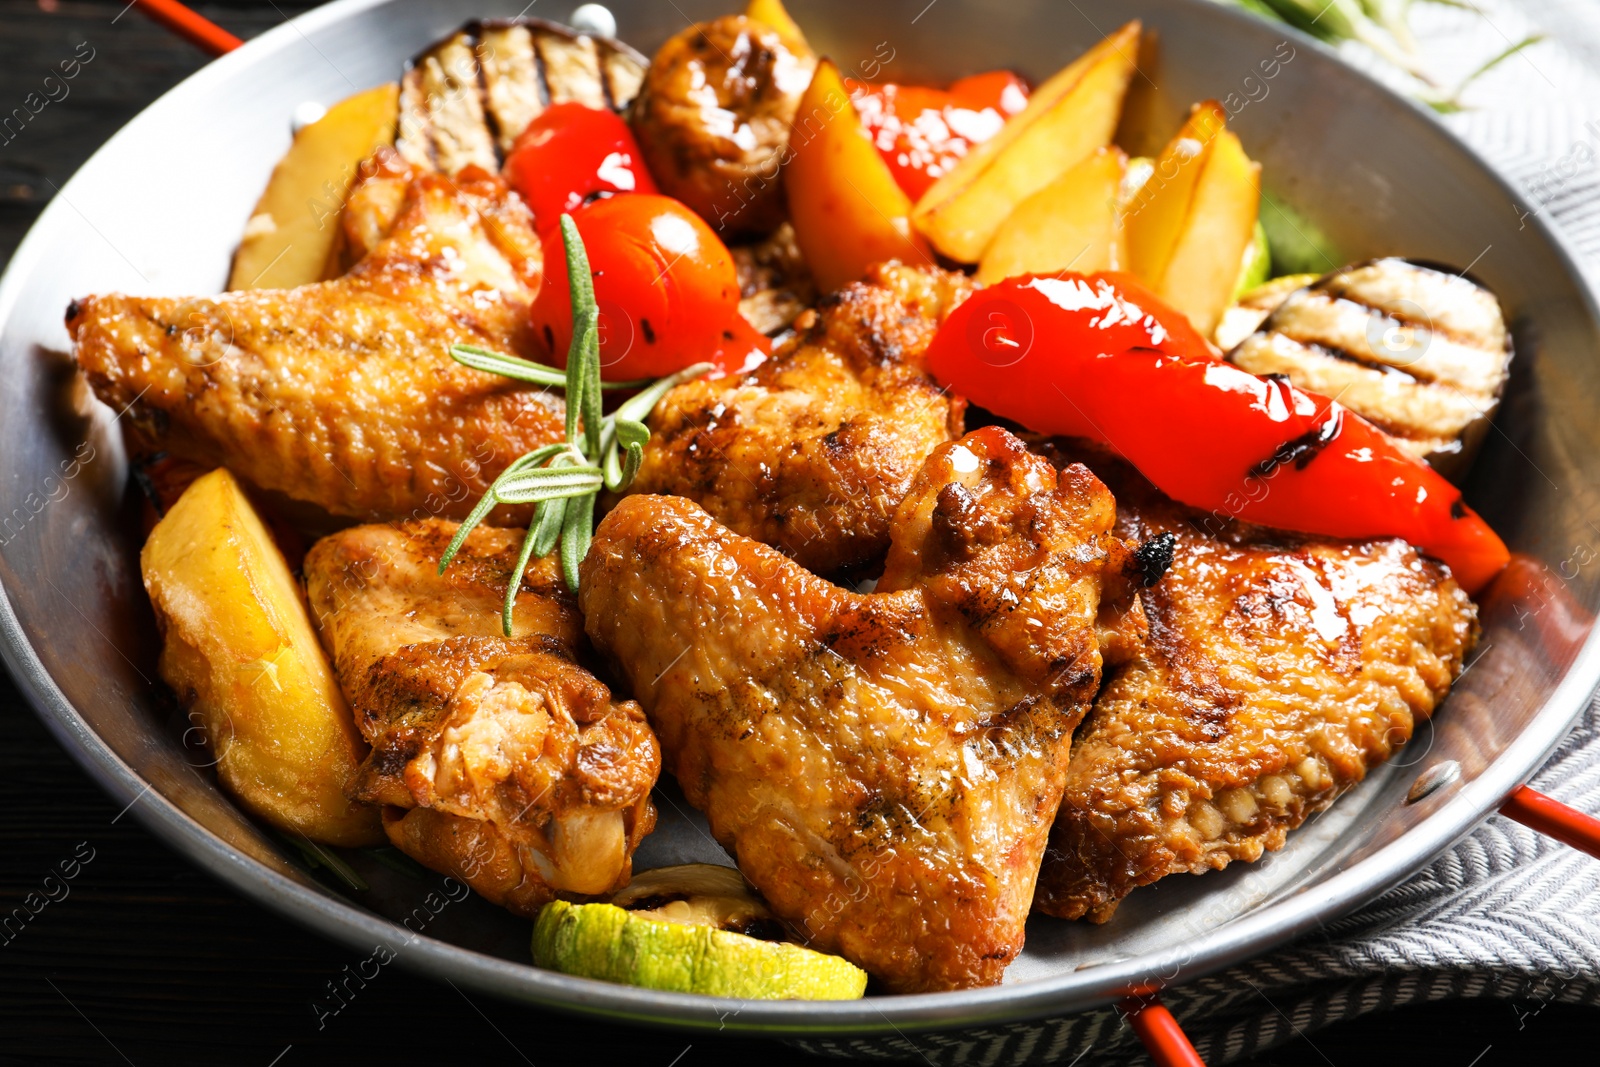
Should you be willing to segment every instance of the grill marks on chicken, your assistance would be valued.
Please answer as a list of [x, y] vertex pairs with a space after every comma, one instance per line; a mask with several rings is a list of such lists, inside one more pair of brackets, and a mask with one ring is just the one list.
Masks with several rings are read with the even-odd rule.
[[1329, 542], [1237, 524], [1207, 533], [1208, 516], [1173, 503], [1118, 460], [1092, 461], [1117, 496], [1119, 534], [1142, 543], [1166, 533], [1175, 538], [1172, 564], [1164, 577], [1141, 595], [1151, 630], [1145, 651], [1112, 673], [1076, 739], [1061, 807], [1038, 886], [1036, 906], [1051, 915], [1105, 922], [1130, 890], [1177, 872], [1199, 873], [1283, 847], [1287, 833], [1327, 806], [1404, 743], [1444, 698], [1478, 637], [1476, 609], [1445, 569], [1400, 541]]
[[244, 291], [193, 299], [109, 295], [89, 297], [68, 310], [77, 361], [101, 401], [130, 415], [156, 446], [197, 461], [224, 465], [256, 485], [316, 504], [335, 514], [366, 518], [418, 515], [463, 516], [503, 467], [524, 452], [563, 437], [561, 397], [458, 365], [447, 356], [448, 345], [465, 342], [524, 354], [533, 351], [527, 315], [542, 256], [527, 213], [499, 179], [471, 172], [453, 181], [433, 174], [412, 179], [389, 233], [343, 278], [293, 289]]
[[695, 501], [731, 530], [773, 546], [816, 573], [830, 573], [878, 559], [888, 546], [890, 520], [924, 459], [940, 444], [961, 436], [965, 401], [946, 395], [924, 368], [923, 356], [942, 318], [972, 291], [963, 275], [890, 264], [876, 268], [868, 283], [854, 283], [822, 300], [817, 311], [802, 314], [795, 324], [799, 335], [757, 370], [736, 379], [689, 382], [666, 395], [651, 418], [652, 435], [631, 492], [675, 494]]
[[431, 867], [459, 877], [490, 900], [531, 918], [553, 896], [603, 894], [628, 882], [633, 851], [656, 821], [649, 795], [660, 768], [660, 750], [637, 702], [619, 700], [578, 661], [586, 650], [581, 617], [552, 557], [534, 562], [522, 576], [510, 639], [502, 635], [499, 605], [520, 549], [522, 532], [478, 527], [442, 577], [436, 564], [457, 527], [440, 519], [350, 528], [318, 541], [305, 560], [309, 602], [361, 731], [373, 747], [353, 788], [361, 799], [385, 805], [385, 829], [396, 846]]
[[602, 522], [582, 569], [580, 600], [594, 645], [613, 659], [646, 709], [681, 787], [777, 914], [823, 951], [841, 953], [901, 992], [993, 984], [1019, 951], [1041, 857], [1063, 784], [1071, 735], [1097, 690], [1101, 668], [1097, 619], [1134, 619], [1132, 549], [1111, 533], [1115, 505], [1103, 485], [1081, 466], [1057, 472], [1000, 428], [988, 428], [934, 450], [896, 513], [886, 570], [874, 594], [854, 594], [817, 577], [778, 552], [729, 530], [688, 500], [661, 496], [626, 497]]

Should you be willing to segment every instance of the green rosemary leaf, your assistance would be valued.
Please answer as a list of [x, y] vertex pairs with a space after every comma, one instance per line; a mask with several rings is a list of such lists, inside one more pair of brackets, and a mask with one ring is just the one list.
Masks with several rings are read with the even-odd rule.
[[643, 422], [632, 419], [620, 418], [615, 421], [615, 431], [617, 443], [624, 448], [637, 446], [641, 447], [649, 440], [650, 432], [647, 426]]
[[537, 531], [534, 543], [534, 555], [539, 558], [546, 556], [556, 547], [563, 526], [568, 498], [554, 498], [540, 502], [537, 508]]
[[667, 392], [681, 384], [699, 377], [714, 368], [714, 364], [701, 361], [670, 376], [660, 379], [619, 406], [614, 413], [614, 419], [619, 423], [624, 420], [643, 421]]
[[582, 238], [571, 215], [564, 212], [559, 221], [567, 262], [572, 305], [575, 319], [578, 313], [596, 307], [590, 265]]
[[437, 573], [442, 575], [452, 561], [472, 529], [479, 524], [496, 503], [494, 491], [491, 489], [482, 497], [459, 527], [440, 559]]
[[592, 494], [574, 498], [568, 503], [561, 541], [561, 564], [564, 577], [570, 590], [576, 593], [579, 587], [579, 565], [587, 552], [591, 541], [595, 498]]
[[603, 416], [600, 375], [598, 310], [591, 319], [592, 326], [587, 332], [587, 345], [584, 357], [585, 383], [581, 399], [581, 404], [584, 429], [584, 447], [591, 461], [598, 461], [601, 455], [601, 439]]
[[517, 504], [529, 504], [551, 499], [569, 498], [592, 495], [604, 485], [603, 472], [596, 466], [558, 470], [545, 469], [522, 475], [496, 494], [502, 503]]
[[507, 583], [502, 612], [502, 627], [504, 635], [508, 638], [512, 636], [513, 613], [517, 594], [520, 590], [523, 575], [535, 548], [537, 521], [529, 525], [514, 569]]
[[574, 308], [573, 339], [569, 347], [566, 375], [566, 408], [565, 433], [569, 444], [577, 444], [580, 415], [584, 407], [584, 394], [589, 378], [587, 371], [587, 352], [591, 339], [597, 332], [597, 314], [591, 309], [581, 310]]
[[465, 345], [452, 345], [448, 352], [456, 362], [471, 368], [522, 381], [549, 387], [564, 387], [566, 382], [565, 371], [518, 357], [475, 346]]
[[621, 475], [619, 488], [627, 487], [633, 481], [642, 463], [643, 445], [629, 445], [626, 449], [625, 459]]

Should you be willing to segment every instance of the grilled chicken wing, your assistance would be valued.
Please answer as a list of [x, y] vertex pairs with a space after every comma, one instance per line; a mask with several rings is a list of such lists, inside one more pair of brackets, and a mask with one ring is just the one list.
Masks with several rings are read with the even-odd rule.
[[620, 702], [576, 659], [586, 648], [576, 604], [551, 557], [535, 562], [525, 572], [516, 602], [512, 638], [501, 633], [500, 603], [519, 551], [522, 533], [478, 526], [443, 577], [436, 564], [457, 527], [441, 519], [349, 528], [318, 541], [304, 561], [309, 601], [360, 729], [373, 747], [352, 790], [361, 799], [385, 805], [385, 829], [396, 846], [432, 868], [457, 876], [490, 900], [530, 918], [555, 895], [603, 894], [628, 882], [633, 850], [654, 825], [655, 813], [649, 797], [660, 768], [660, 750], [636, 702]]
[[940, 444], [961, 435], [965, 401], [946, 396], [923, 367], [923, 355], [943, 317], [971, 292], [964, 275], [891, 265], [876, 267], [871, 279], [825, 297], [817, 311], [804, 314], [795, 322], [800, 334], [766, 363], [742, 378], [690, 382], [666, 394], [651, 419], [652, 434], [631, 492], [675, 494], [695, 501], [731, 530], [771, 545], [820, 574], [878, 559], [888, 545], [890, 519], [924, 459]]
[[776, 913], [822, 950], [841, 953], [901, 992], [993, 984], [1020, 950], [1034, 882], [1063, 781], [1070, 737], [1098, 686], [1102, 662], [1097, 628], [1142, 617], [1126, 579], [1133, 553], [1110, 532], [1115, 504], [1102, 484], [1081, 466], [1057, 473], [1004, 430], [992, 426], [937, 448], [896, 513], [886, 570], [874, 594], [854, 594], [823, 580], [766, 546], [731, 532], [690, 501], [662, 496], [626, 497], [602, 522], [583, 565], [580, 598], [591, 640], [617, 663], [649, 715], [680, 786]]
[[212, 299], [94, 296], [74, 304], [67, 314], [78, 362], [101, 401], [129, 414], [157, 446], [187, 458], [226, 466], [255, 484], [351, 517], [463, 516], [496, 475], [518, 455], [563, 436], [562, 398], [453, 363], [446, 350], [454, 342], [526, 353], [534, 351], [527, 314], [542, 257], [527, 212], [498, 178], [469, 174], [453, 181], [433, 174], [413, 179], [391, 232], [343, 278], [293, 289], [232, 292]]
[[1330, 542], [1237, 524], [1218, 529], [1216, 519], [1172, 502], [1117, 460], [1090, 460], [1116, 492], [1119, 534], [1145, 542], [1171, 534], [1171, 569], [1141, 596], [1151, 629], [1145, 651], [1112, 673], [1076, 738], [1061, 806], [1038, 887], [1036, 906], [1051, 915], [1105, 922], [1129, 891], [1176, 872], [1199, 873], [1283, 847], [1287, 833], [1332, 802], [1406, 741], [1445, 696], [1478, 636], [1476, 609], [1444, 568], [1400, 541]]

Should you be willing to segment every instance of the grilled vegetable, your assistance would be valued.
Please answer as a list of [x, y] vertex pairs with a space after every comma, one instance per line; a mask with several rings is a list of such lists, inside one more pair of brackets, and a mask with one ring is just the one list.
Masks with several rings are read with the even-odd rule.
[[1134, 72], [1141, 36], [1141, 24], [1133, 20], [1037, 87], [1025, 108], [1009, 120], [997, 133], [970, 151], [921, 195], [911, 216], [916, 227], [941, 254], [964, 263], [977, 263], [999, 227], [1017, 206], [1095, 150], [1110, 143], [1122, 113], [1123, 101]]
[[1449, 565], [1462, 588], [1474, 596], [1507, 564], [1509, 551], [1492, 529], [1463, 502], [1460, 491], [1374, 426], [1326, 398], [1303, 392], [1281, 377], [1261, 378], [1220, 362], [1183, 316], [1125, 275], [1079, 275], [1063, 272], [1053, 277], [1008, 280], [975, 293], [946, 319], [928, 350], [927, 365], [936, 378], [977, 405], [1040, 433], [1089, 438], [1115, 450], [1164, 493], [1225, 523], [1232, 519], [1339, 538], [1400, 537]]
[[[646, 161], [662, 192], [684, 202], [725, 237], [765, 235], [784, 218], [783, 182], [779, 173], [803, 92], [810, 82], [816, 59], [802, 43], [787, 42], [777, 29], [743, 16], [728, 16], [690, 26], [667, 41], [653, 58], [633, 112], [633, 125]], [[798, 129], [813, 128], [820, 117], [801, 118]]]
[[1507, 378], [1512, 346], [1502, 311], [1495, 296], [1465, 277], [1395, 258], [1385, 258], [1343, 268], [1289, 294], [1258, 329], [1228, 354], [1229, 361], [1253, 374], [1285, 374], [1297, 387], [1334, 398], [1397, 438], [1404, 448], [1449, 476], [1460, 475], [1469, 464], [1497, 406]]
[[371, 845], [382, 841], [377, 809], [349, 800], [344, 791], [367, 752], [310, 621], [301, 592], [283, 556], [234, 477], [224, 468], [197, 478], [154, 528], [141, 553], [141, 571], [164, 640], [158, 670], [189, 711], [196, 735], [202, 736], [215, 760], [219, 781], [249, 810], [278, 827], [315, 841], [345, 846]]
[[581, 976], [663, 990], [755, 999], [855, 999], [864, 993], [867, 974], [846, 960], [781, 941], [783, 928], [733, 869], [703, 863], [645, 871], [608, 903], [575, 905], [560, 900], [546, 906], [537, 919], [532, 942], [534, 961], [540, 966]]
[[1262, 282], [1244, 291], [1230, 307], [1225, 310], [1213, 333], [1212, 341], [1223, 351], [1231, 350], [1247, 337], [1256, 331], [1289, 294], [1316, 281], [1317, 274], [1292, 274]]
[[415, 59], [401, 79], [399, 131], [395, 142], [403, 157], [421, 170], [455, 174], [468, 165], [497, 170], [527, 125], [550, 104], [570, 101], [622, 112], [637, 95], [647, 65], [644, 57], [619, 41], [580, 34], [567, 28], [537, 19], [473, 20], [455, 34], [433, 45]]
[[234, 259], [227, 287], [231, 290], [287, 288], [319, 281], [340, 271], [329, 269], [338, 233], [337, 216], [357, 176], [359, 165], [381, 146], [392, 143], [397, 111], [397, 85], [390, 83], [357, 94], [331, 106], [321, 119], [301, 129], [276, 167], [248, 222]]

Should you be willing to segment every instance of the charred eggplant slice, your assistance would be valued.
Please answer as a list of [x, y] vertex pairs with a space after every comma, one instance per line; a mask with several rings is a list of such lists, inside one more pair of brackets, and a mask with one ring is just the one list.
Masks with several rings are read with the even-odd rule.
[[1228, 361], [1257, 375], [1282, 374], [1303, 389], [1330, 397], [1374, 423], [1449, 477], [1465, 472], [1496, 409], [1507, 378], [1513, 348], [1500, 303], [1492, 293], [1462, 275], [1396, 258], [1383, 258], [1339, 269], [1285, 296], [1257, 330], [1228, 352]]
[[420, 170], [455, 174], [470, 165], [497, 171], [521, 131], [550, 104], [571, 101], [623, 112], [638, 94], [647, 65], [645, 57], [617, 40], [592, 37], [540, 19], [474, 20], [417, 56], [402, 76], [396, 147], [405, 159]]

